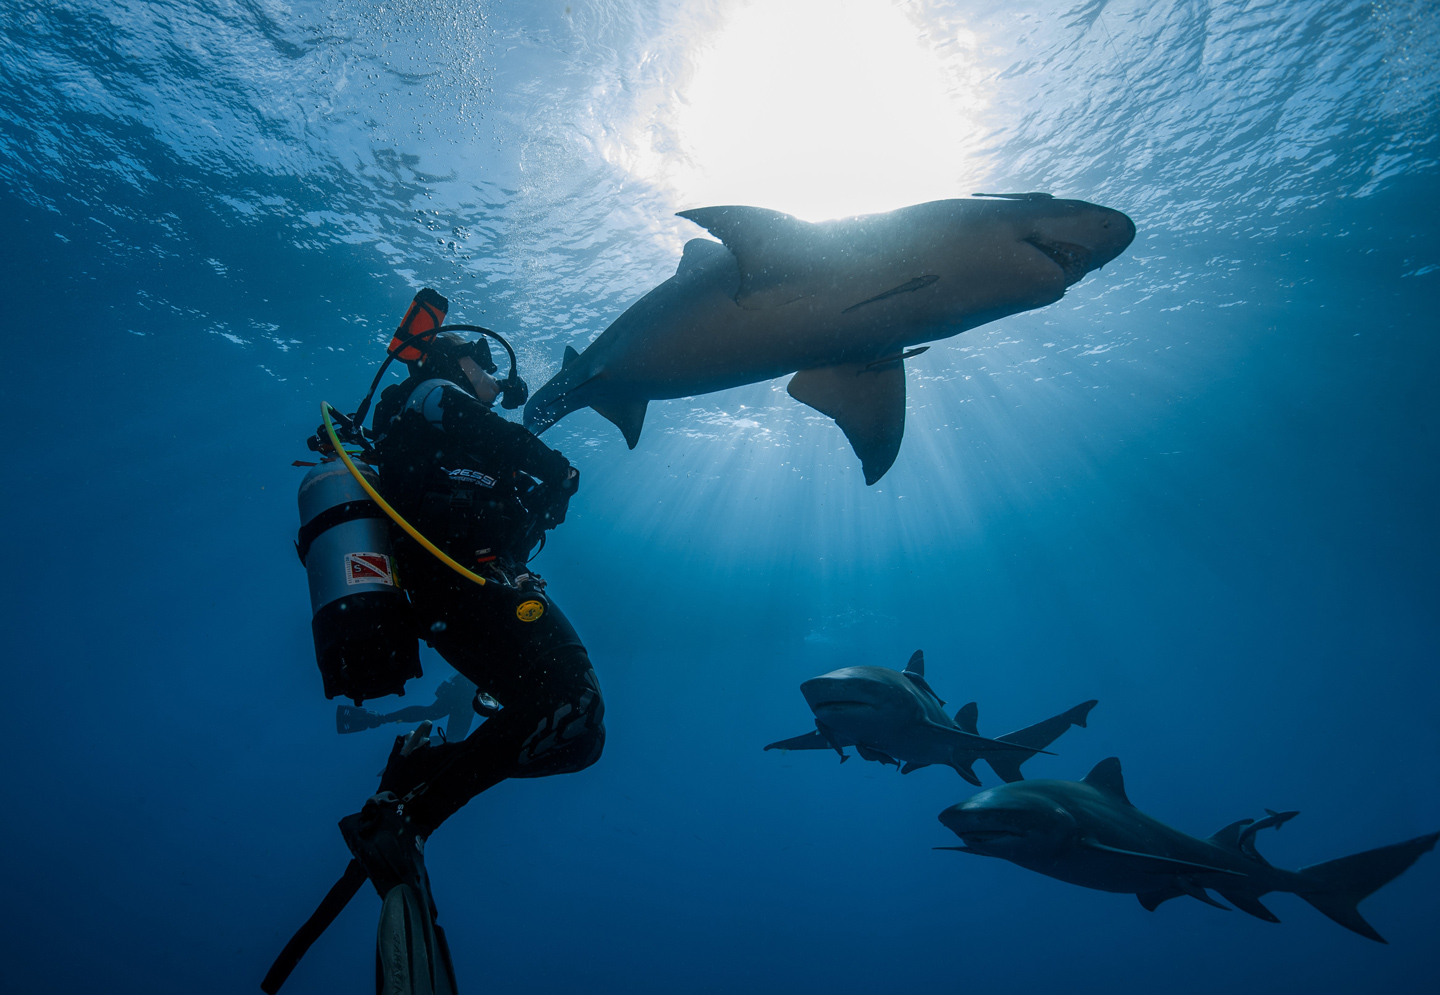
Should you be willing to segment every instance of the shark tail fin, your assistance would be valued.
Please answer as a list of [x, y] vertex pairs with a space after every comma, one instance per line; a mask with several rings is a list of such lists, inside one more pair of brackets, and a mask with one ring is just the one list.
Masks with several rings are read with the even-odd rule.
[[594, 410], [619, 428], [627, 443], [628, 448], [633, 450], [638, 443], [649, 400], [614, 403], [605, 402], [590, 405]]
[[1440, 833], [1433, 833], [1407, 841], [1366, 851], [1302, 869], [1298, 873], [1304, 881], [1296, 893], [1302, 898], [1336, 923], [1377, 942], [1388, 942], [1358, 913], [1359, 902], [1404, 872], [1423, 854], [1433, 849], [1440, 837]]
[[[1091, 700], [1043, 721], [1000, 737], [1000, 741], [1022, 746], [1034, 751], [1043, 750], [1073, 725], [1085, 727], [1089, 712], [1098, 704], [1098, 700]], [[1034, 754], [1016, 752], [987, 756], [986, 760], [998, 776], [1008, 783], [1024, 779], [1019, 767]]]

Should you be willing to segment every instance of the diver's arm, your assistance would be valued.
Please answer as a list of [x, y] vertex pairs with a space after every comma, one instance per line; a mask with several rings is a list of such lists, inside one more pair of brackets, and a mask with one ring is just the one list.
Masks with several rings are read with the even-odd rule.
[[456, 439], [463, 439], [465, 447], [487, 462], [516, 468], [557, 489], [567, 496], [578, 490], [578, 471], [557, 451], [552, 449], [521, 425], [506, 420], [491, 409], [456, 387], [446, 385], [441, 407], [443, 412], [442, 429]]

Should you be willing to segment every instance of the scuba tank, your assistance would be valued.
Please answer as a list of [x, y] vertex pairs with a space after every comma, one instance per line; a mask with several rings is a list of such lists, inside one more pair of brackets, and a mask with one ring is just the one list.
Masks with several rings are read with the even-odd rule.
[[[398, 580], [389, 522], [384, 512], [370, 499], [341, 461], [331, 458], [312, 468], [300, 485], [298, 500], [301, 525], [296, 546], [307, 572], [313, 614], [312, 633], [326, 698], [351, 697], [357, 706], [366, 699], [404, 693], [405, 681], [422, 675], [411, 606]], [[374, 486], [377, 482], [375, 471], [369, 465], [356, 461], [357, 470]]]

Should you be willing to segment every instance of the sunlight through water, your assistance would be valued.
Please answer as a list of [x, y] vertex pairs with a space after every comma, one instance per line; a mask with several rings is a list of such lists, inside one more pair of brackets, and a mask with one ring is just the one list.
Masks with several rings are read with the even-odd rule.
[[681, 159], [669, 165], [673, 184], [686, 205], [737, 203], [765, 206], [814, 220], [878, 211], [970, 192], [977, 165], [966, 157], [966, 144], [973, 130], [940, 62], [905, 13], [884, 0], [779, 0], [740, 7], [711, 43], [697, 52], [693, 76], [682, 92], [674, 123]]

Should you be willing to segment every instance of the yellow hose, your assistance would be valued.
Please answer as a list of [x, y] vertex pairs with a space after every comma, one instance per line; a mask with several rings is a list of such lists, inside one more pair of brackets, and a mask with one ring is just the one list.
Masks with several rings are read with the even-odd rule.
[[322, 419], [331, 444], [349, 471], [365, 492], [390, 518], [423, 547], [446, 565], [464, 577], [482, 586], [488, 581], [460, 564], [426, 538], [396, 512], [365, 479], [343, 447], [334, 429], [330, 415], [331, 405], [322, 401]]

